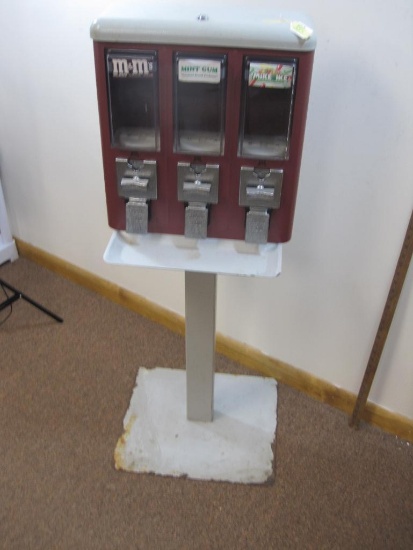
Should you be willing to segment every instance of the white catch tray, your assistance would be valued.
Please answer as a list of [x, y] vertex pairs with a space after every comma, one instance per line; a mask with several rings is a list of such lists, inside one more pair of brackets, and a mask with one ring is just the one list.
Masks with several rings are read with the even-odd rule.
[[276, 277], [281, 273], [282, 257], [282, 244], [275, 244], [255, 245], [236, 240], [214, 239], [196, 240], [178, 236], [159, 234], [136, 235], [115, 231], [111, 238], [104, 254], [104, 260], [108, 263], [112, 264], [197, 272], [247, 276]]

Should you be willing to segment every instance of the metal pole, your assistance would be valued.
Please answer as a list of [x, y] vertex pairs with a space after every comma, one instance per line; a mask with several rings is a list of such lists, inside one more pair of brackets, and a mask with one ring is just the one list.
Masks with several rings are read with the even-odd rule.
[[186, 327], [186, 362], [187, 384], [187, 420], [211, 422], [213, 418], [213, 401], [215, 358], [215, 322], [216, 300], [216, 274], [191, 272], [185, 272], [185, 305]]

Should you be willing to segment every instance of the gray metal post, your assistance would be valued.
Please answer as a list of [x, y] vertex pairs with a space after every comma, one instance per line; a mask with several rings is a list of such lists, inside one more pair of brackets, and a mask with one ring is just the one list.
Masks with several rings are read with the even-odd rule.
[[213, 400], [215, 357], [215, 322], [216, 300], [216, 274], [192, 272], [185, 272], [185, 305], [186, 327], [186, 361], [187, 383], [187, 420], [211, 422], [213, 418]]

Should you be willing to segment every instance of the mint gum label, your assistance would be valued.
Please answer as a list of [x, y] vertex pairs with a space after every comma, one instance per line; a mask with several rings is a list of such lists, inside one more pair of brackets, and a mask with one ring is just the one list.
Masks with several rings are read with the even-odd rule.
[[217, 60], [193, 59], [179, 59], [178, 64], [178, 69], [179, 81], [184, 82], [220, 83], [221, 78], [221, 62]]

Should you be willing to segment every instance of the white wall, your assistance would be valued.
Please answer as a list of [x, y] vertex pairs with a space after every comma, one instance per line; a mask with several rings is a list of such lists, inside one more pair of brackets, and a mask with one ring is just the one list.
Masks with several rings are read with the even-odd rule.
[[[289, 9], [305, 10], [314, 20], [318, 39], [293, 240], [284, 247], [283, 275], [275, 280], [219, 278], [217, 330], [345, 389], [357, 393], [369, 354], [413, 204], [413, 107], [413, 2], [405, 0], [390, 3], [386, 0], [283, 1]], [[103, 264], [102, 254], [112, 231], [107, 227], [93, 61], [89, 25], [108, 3], [104, 0], [16, 0], [0, 4], [0, 169], [13, 235], [183, 315], [184, 307], [183, 275], [177, 273], [114, 267]], [[402, 297], [370, 398], [381, 406], [413, 418], [413, 302], [412, 289], [413, 271], [411, 267]], [[273, 1], [259, 0], [253, 3], [274, 5]], [[226, 4], [240, 5], [240, 0], [226, 0]]]

